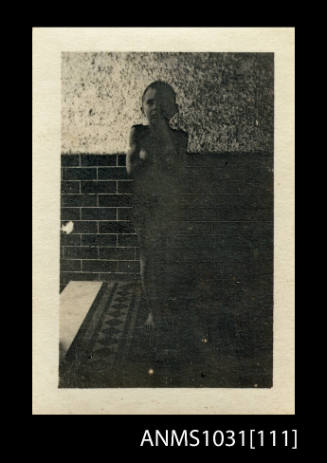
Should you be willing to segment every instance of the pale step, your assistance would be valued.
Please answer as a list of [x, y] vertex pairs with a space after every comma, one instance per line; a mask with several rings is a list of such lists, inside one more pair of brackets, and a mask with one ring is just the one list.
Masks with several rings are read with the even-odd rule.
[[103, 283], [100, 281], [70, 281], [60, 295], [60, 361], [63, 359], [71, 345], [81, 326], [99, 291]]

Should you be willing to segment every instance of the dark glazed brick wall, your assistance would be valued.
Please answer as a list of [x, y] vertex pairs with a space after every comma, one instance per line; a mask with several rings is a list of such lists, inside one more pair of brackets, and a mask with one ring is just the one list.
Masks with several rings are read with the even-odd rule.
[[[230, 284], [240, 289], [242, 281], [247, 281], [247, 288], [251, 281], [272, 281], [273, 267], [273, 157], [271, 153], [234, 153], [188, 154], [184, 184], [184, 192], [179, 199], [180, 209], [175, 219], [178, 232], [170, 245], [174, 250], [174, 262], [170, 262], [171, 268], [189, 281], [201, 278], [201, 282], [211, 282], [210, 291], [224, 282], [225, 289]], [[124, 154], [104, 155], [85, 154], [77, 155], [62, 154], [61, 209], [62, 224], [73, 221], [75, 230], [69, 235], [61, 232], [61, 289], [71, 280], [107, 280], [111, 278], [139, 279], [139, 253], [137, 237], [131, 221], [133, 182], [126, 175]], [[266, 288], [268, 298], [272, 293], [272, 284]]]

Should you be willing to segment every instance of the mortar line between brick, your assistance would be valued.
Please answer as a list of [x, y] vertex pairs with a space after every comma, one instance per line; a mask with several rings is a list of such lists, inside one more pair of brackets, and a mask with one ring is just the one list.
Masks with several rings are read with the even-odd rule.
[[[109, 219], [90, 219], [76, 220], [75, 218], [75, 221], [82, 222], [114, 222], [112, 223], [121, 222], [130, 222], [129, 220], [125, 220]], [[65, 220], [64, 221], [64, 222], [68, 220], [69, 219]], [[72, 221], [74, 221], [73, 219]]]
[[[75, 270], [64, 270], [66, 271], [62, 271], [62, 275], [65, 276], [64, 274], [69, 274], [73, 273], [80, 274], [99, 274], [99, 271], [87, 271], [83, 270], [79, 271]], [[136, 272], [131, 272], [113, 271], [107, 271], [109, 272], [102, 271], [101, 274], [108, 274], [108, 276], [112, 274], [132, 275], [136, 274], [134, 273]]]
[[[117, 259], [99, 258], [86, 258], [82, 257], [77, 258], [71, 257], [65, 257], [60, 260], [64, 260], [83, 261], [92, 261], [111, 262], [135, 262], [139, 260], [140, 259]], [[198, 263], [204, 263], [213, 262], [213, 261], [202, 261]], [[175, 261], [178, 262], [189, 262], [187, 261]]]
[[[96, 247], [98, 248], [102, 248], [115, 249], [115, 247], [114, 246], [104, 245], [68, 245], [62, 245], [62, 248], [86, 248], [88, 249]], [[126, 249], [132, 249], [133, 247], [132, 245], [131, 247], [127, 247]]]

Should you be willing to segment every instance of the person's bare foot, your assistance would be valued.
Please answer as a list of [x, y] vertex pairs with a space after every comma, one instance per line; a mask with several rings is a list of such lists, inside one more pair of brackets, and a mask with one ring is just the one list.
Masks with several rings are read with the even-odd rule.
[[151, 330], [155, 327], [155, 325], [152, 313], [150, 312], [145, 322], [145, 328], [150, 331]]

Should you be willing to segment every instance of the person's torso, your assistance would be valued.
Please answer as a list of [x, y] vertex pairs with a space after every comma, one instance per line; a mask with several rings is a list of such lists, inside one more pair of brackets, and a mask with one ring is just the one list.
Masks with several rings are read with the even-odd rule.
[[145, 201], [152, 199], [153, 203], [166, 203], [172, 200], [174, 196], [178, 194], [181, 188], [179, 163], [177, 158], [180, 152], [180, 132], [171, 130], [169, 139], [164, 137], [160, 138], [152, 136], [149, 126], [138, 126], [138, 141], [140, 149], [140, 157], [144, 162], [144, 166], [140, 170], [134, 180], [134, 194], [141, 198], [143, 197]]

